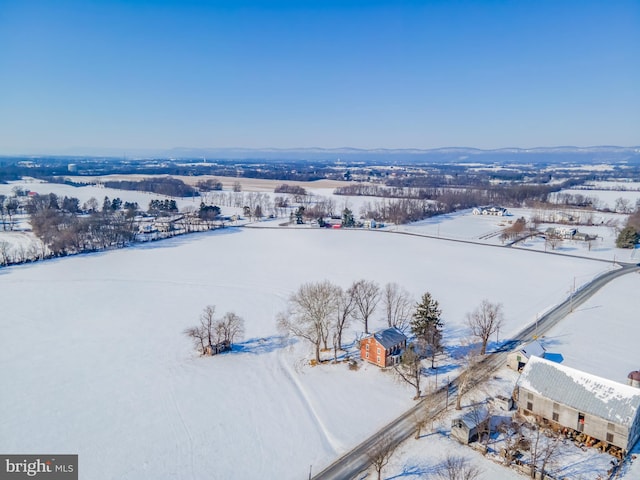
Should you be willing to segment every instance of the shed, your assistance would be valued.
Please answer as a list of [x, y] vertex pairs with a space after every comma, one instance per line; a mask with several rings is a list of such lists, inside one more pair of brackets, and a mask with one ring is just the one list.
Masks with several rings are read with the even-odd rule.
[[451, 420], [451, 437], [466, 445], [474, 441], [477, 441], [481, 433], [486, 432], [489, 424], [490, 417], [486, 410], [481, 409], [479, 410], [474, 410]]
[[546, 350], [538, 340], [535, 340], [519, 348], [508, 354], [507, 359], [507, 366], [516, 371], [521, 371], [532, 356], [543, 358], [545, 358]]

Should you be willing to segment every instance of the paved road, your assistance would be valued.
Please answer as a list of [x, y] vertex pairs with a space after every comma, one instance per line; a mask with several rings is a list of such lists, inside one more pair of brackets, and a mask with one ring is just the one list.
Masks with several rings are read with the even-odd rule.
[[[452, 405], [457, 389], [457, 379], [450, 384], [425, 397], [403, 415], [391, 422], [352, 450], [341, 457], [313, 477], [314, 480], [337, 479], [351, 479], [368, 468], [371, 462], [367, 454], [377, 442], [384, 438], [395, 444], [399, 443], [416, 433], [416, 419], [433, 417], [447, 408], [446, 402]], [[475, 372], [478, 379], [486, 378], [505, 363], [507, 353], [523, 342], [531, 340], [534, 334], [542, 335], [554, 326], [569, 313], [583, 303], [602, 287], [614, 279], [632, 272], [640, 272], [640, 266], [633, 264], [623, 264], [620, 269], [613, 270], [599, 276], [573, 293], [569, 298], [549, 311], [534, 324], [528, 326], [503, 345], [500, 351], [489, 355], [479, 364]]]

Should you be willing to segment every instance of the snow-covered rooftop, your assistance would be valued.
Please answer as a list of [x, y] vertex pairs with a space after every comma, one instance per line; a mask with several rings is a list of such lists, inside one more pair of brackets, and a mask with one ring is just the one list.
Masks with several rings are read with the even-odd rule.
[[397, 329], [392, 327], [375, 333], [374, 338], [385, 348], [390, 348], [398, 345], [406, 340], [406, 336], [402, 332]]
[[526, 364], [518, 381], [520, 387], [543, 396], [553, 401], [569, 406], [581, 412], [597, 416], [612, 422], [626, 426], [631, 425], [640, 408], [640, 389], [603, 378], [562, 365], [534, 356]]
[[522, 352], [529, 358], [533, 356], [544, 357], [546, 349], [536, 340], [524, 346], [519, 350]]

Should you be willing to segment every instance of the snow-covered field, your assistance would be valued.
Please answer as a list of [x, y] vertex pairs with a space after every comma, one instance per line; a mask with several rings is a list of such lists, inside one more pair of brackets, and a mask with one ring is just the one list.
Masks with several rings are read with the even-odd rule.
[[[581, 284], [610, 266], [599, 262], [381, 232], [316, 230], [229, 229], [103, 253], [78, 256], [0, 270], [3, 335], [0, 350], [0, 383], [13, 386], [0, 396], [0, 452], [49, 451], [80, 454], [82, 469], [88, 478], [254, 478], [258, 472], [265, 478], [301, 478], [313, 464], [318, 470], [411, 405], [411, 392], [388, 374], [369, 366], [353, 372], [344, 365], [311, 367], [306, 364], [309, 350], [302, 342], [286, 342], [278, 337], [274, 318], [285, 306], [287, 297], [304, 282], [328, 279], [345, 287], [358, 278], [400, 283], [416, 297], [429, 290], [443, 307], [447, 341], [455, 344], [465, 335], [464, 318], [484, 298], [503, 303], [507, 321], [501, 338], [514, 332], [567, 295], [575, 277]], [[205, 305], [216, 304], [219, 314], [232, 310], [246, 319], [247, 339], [235, 353], [209, 358], [198, 357], [181, 331], [194, 324]], [[355, 324], [349, 341], [361, 327]]]
[[[563, 242], [555, 252], [569, 255], [543, 255], [544, 241], [534, 239], [503, 249], [499, 231], [521, 215], [528, 219], [534, 212], [519, 208], [506, 218], [473, 216], [470, 210], [376, 231], [302, 229], [230, 229], [181, 237], [124, 249], [0, 269], [0, 383], [4, 386], [0, 399], [0, 451], [7, 453], [42, 452], [79, 453], [83, 479], [203, 478], [300, 478], [320, 469], [411, 406], [412, 391], [372, 365], [352, 371], [344, 364], [309, 367], [310, 349], [301, 341], [281, 339], [275, 325], [276, 314], [285, 309], [287, 297], [303, 283], [327, 279], [345, 287], [361, 277], [381, 283], [397, 282], [417, 298], [428, 290], [443, 308], [446, 343], [457, 346], [466, 335], [464, 317], [484, 299], [503, 304], [507, 320], [499, 338], [504, 340], [601, 272], [614, 267], [612, 260], [635, 261], [633, 251], [616, 249], [612, 227], [578, 227], [600, 236], [589, 251], [583, 243]], [[636, 338], [640, 337], [640, 326], [630, 320], [638, 309], [638, 275], [628, 275], [602, 290], [543, 339], [549, 351], [562, 354], [567, 365], [623, 382], [631, 369], [640, 369]], [[246, 319], [246, 340], [232, 353], [214, 357], [198, 357], [181, 331], [195, 324], [203, 307], [215, 303], [219, 316], [231, 310]], [[441, 450], [462, 449], [438, 433], [402, 446], [385, 473], [410, 478], [428, 474], [442, 458]], [[24, 181], [16, 184], [33, 191], [78, 197], [82, 203], [91, 198], [117, 197], [147, 206], [152, 194]], [[484, 478], [510, 479], [518, 476], [464, 448], [461, 452], [484, 465]], [[334, 197], [337, 206], [357, 212], [367, 197]], [[30, 232], [0, 232], [0, 240], [28, 246]], [[353, 324], [346, 341], [353, 343], [362, 326]], [[314, 188], [314, 194], [331, 196], [331, 188]], [[0, 185], [0, 193], [10, 193], [15, 184]], [[441, 369], [455, 375], [454, 365], [439, 365]], [[383, 327], [380, 311], [373, 327]], [[181, 209], [195, 201], [179, 200]], [[570, 255], [611, 261], [595, 262]], [[255, 225], [276, 225], [266, 220]]]

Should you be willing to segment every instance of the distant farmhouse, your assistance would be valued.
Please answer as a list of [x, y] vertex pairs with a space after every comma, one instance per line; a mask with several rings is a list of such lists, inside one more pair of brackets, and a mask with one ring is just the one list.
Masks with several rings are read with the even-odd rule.
[[568, 227], [550, 227], [546, 229], [545, 234], [547, 236], [553, 236], [557, 238], [572, 240], [586, 241], [595, 240], [597, 236], [595, 236], [580, 232], [576, 228]]
[[533, 415], [547, 422], [579, 432], [593, 439], [621, 449], [626, 454], [634, 445], [640, 436], [640, 389], [567, 367], [533, 355], [523, 369], [517, 385], [518, 411], [527, 415]]
[[507, 209], [503, 207], [495, 206], [482, 206], [480, 207], [475, 207], [472, 212], [475, 215], [485, 215], [502, 216], [506, 216], [509, 214]]
[[531, 357], [536, 356], [544, 359], [547, 350], [536, 340], [508, 354], [507, 359], [507, 366], [516, 371], [521, 371]]
[[379, 366], [383, 368], [401, 363], [402, 354], [406, 348], [407, 338], [401, 331], [395, 328], [389, 328], [375, 333], [372, 335], [361, 340], [360, 347], [362, 359]]

